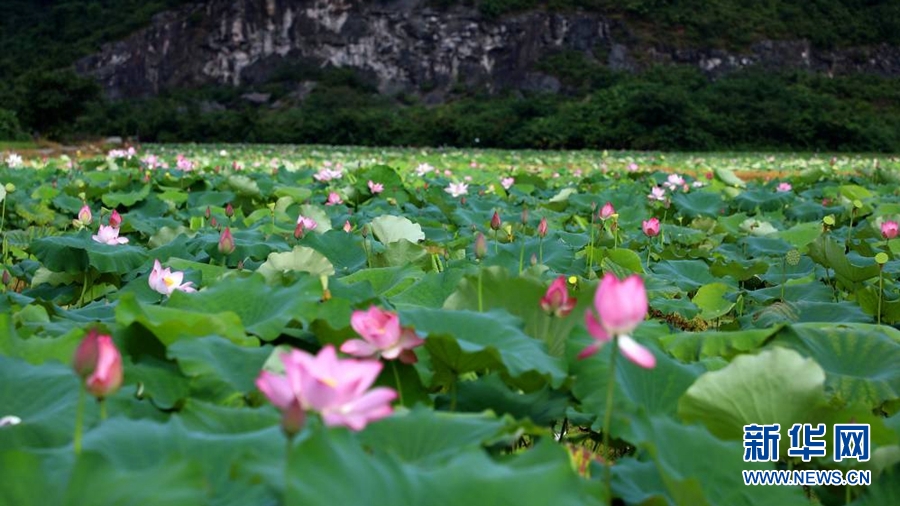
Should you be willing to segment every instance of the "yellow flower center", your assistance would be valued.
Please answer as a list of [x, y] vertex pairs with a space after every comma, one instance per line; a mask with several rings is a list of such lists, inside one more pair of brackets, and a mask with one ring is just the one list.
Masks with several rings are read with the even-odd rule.
[[166, 286], [166, 287], [170, 287], [175, 284], [174, 280], [173, 280], [169, 277], [164, 277], [164, 279], [163, 280]]
[[337, 386], [337, 382], [334, 378], [328, 377], [326, 378], [321, 378], [320, 381], [323, 381], [322, 382], [330, 387], [334, 388]]

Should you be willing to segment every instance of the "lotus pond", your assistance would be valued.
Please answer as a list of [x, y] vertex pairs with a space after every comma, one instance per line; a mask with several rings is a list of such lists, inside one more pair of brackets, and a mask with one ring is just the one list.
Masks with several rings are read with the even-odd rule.
[[[114, 150], [104, 157], [24, 159], [7, 152], [0, 161], [0, 184], [3, 281], [0, 296], [0, 505], [347, 505], [371, 504], [662, 505], [900, 505], [900, 498], [900, 159], [864, 156], [413, 150], [311, 147], [146, 145], [137, 150]], [[746, 485], [746, 471], [867, 473], [868, 484]], [[841, 423], [866, 427], [864, 457], [861, 439], [846, 448], [836, 432]], [[751, 431], [774, 424], [762, 456]]]

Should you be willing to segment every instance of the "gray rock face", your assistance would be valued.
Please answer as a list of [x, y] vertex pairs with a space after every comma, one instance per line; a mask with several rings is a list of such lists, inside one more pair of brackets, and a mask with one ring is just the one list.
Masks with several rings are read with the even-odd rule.
[[[802, 69], [833, 74], [861, 71], [900, 77], [900, 49], [887, 46], [838, 51], [817, 51], [804, 41], [767, 41], [756, 44], [744, 55], [713, 49], [678, 49], [670, 47], [630, 47], [627, 41], [613, 40], [611, 29], [616, 22], [594, 13], [532, 11], [487, 21], [472, 7], [431, 8], [426, 0], [211, 0], [157, 15], [149, 26], [76, 63], [77, 71], [96, 77], [110, 98], [149, 96], [166, 89], [215, 83], [237, 85], [263, 82], [286, 63], [353, 68], [372, 78], [381, 93], [411, 92], [423, 94], [429, 102], [438, 101], [455, 86], [482, 87], [490, 91], [508, 88], [556, 92], [562, 87], [557, 79], [536, 70], [536, 63], [549, 54], [565, 50], [583, 51], [595, 60], [595, 50], [612, 69], [636, 70], [654, 63], [677, 63], [694, 65], [713, 76], [751, 65], [777, 69]], [[298, 83], [309, 79], [299, 75]]]

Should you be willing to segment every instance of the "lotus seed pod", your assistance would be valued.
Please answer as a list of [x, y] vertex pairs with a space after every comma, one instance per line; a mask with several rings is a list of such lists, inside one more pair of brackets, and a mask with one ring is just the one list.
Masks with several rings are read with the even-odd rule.
[[798, 250], [794, 249], [789, 251], [786, 255], [786, 260], [789, 265], [795, 266], [799, 264], [801, 256]]

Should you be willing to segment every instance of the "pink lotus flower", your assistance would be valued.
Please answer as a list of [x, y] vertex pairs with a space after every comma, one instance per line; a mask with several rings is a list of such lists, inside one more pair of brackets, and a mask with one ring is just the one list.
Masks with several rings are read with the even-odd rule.
[[369, 180], [367, 184], [369, 189], [372, 194], [376, 194], [381, 193], [384, 189], [384, 187], [382, 183], [375, 183], [374, 181], [370, 180]]
[[119, 237], [119, 229], [111, 226], [100, 225], [97, 235], [92, 235], [92, 239], [97, 242], [109, 245], [128, 244], [128, 239], [123, 237]]
[[179, 170], [184, 171], [192, 171], [195, 167], [195, 163], [188, 159], [182, 154], [177, 154], [177, 161], [176, 165]]
[[632, 162], [627, 167], [629, 171], [634, 172], [638, 171], [639, 169], [639, 165], [633, 162]]
[[154, 169], [160, 166], [159, 159], [158, 161], [157, 155], [149, 154], [141, 161], [146, 165], [148, 169]]
[[501, 185], [505, 190], [509, 190], [513, 185], [515, 183], [515, 179], [512, 177], [501, 178]]
[[224, 209], [226, 216], [230, 218], [233, 217], [234, 213], [234, 209], [231, 203], [228, 203]]
[[173, 272], [168, 268], [163, 269], [159, 261], [155, 259], [154, 266], [149, 276], [148, 283], [151, 289], [163, 295], [169, 296], [176, 290], [188, 293], [196, 292], [192, 282], [183, 283], [184, 274], [181, 270]]
[[537, 230], [538, 235], [542, 238], [546, 236], [548, 232], [548, 224], [546, 218], [542, 218], [539, 223]]
[[304, 229], [311, 230], [315, 229], [317, 227], [317, 223], [314, 218], [309, 217], [305, 217], [299, 214], [297, 221], [297, 225], [302, 225]]
[[454, 198], [462, 196], [467, 194], [468, 186], [466, 183], [450, 183], [448, 187], [444, 190], [448, 193]]
[[415, 170], [417, 176], [422, 177], [427, 174], [435, 170], [434, 167], [427, 163], [422, 163], [417, 166]]
[[583, 350], [578, 358], [585, 358], [597, 352], [606, 343], [612, 340], [612, 336], [617, 336], [619, 349], [624, 356], [639, 366], [650, 369], [656, 366], [655, 355], [628, 335], [643, 321], [648, 312], [648, 300], [642, 279], [637, 274], [620, 281], [614, 274], [606, 272], [594, 296], [594, 311], [588, 310], [585, 314], [585, 322], [588, 331], [597, 342]]
[[599, 212], [599, 217], [604, 220], [611, 218], [616, 212], [614, 206], [608, 201], [604, 206], [602, 206]]
[[84, 380], [86, 391], [99, 398], [104, 398], [116, 392], [119, 388], [123, 380], [123, 369], [121, 356], [109, 335], [102, 335], [92, 329], [79, 345], [76, 350], [73, 362], [73, 367], [77, 374]]
[[352, 226], [348, 219], [347, 221], [346, 219], [344, 226], [343, 224], [343, 229], [346, 233], [350, 233], [352, 229]]
[[567, 316], [574, 308], [577, 303], [577, 299], [569, 296], [566, 280], [565, 276], [559, 276], [549, 287], [545, 294], [540, 300], [540, 304], [543, 310], [553, 316], [560, 317]]
[[884, 239], [895, 239], [898, 235], [898, 222], [889, 220], [882, 223], [881, 228], [881, 233]]
[[665, 193], [667, 192], [662, 187], [654, 186], [651, 190], [651, 194], [648, 194], [648, 199], [662, 202], [666, 200]]
[[327, 198], [325, 205], [328, 206], [337, 205], [342, 203], [342, 200], [340, 196], [337, 192], [330, 192]]
[[682, 176], [676, 174], [672, 174], [668, 176], [667, 181], [662, 184], [670, 189], [674, 190], [685, 185], [685, 181]]
[[92, 214], [89, 207], [85, 204], [80, 210], [78, 214], [78, 221], [83, 225], [87, 225], [91, 224], [92, 220]]
[[326, 182], [342, 178], [343, 174], [340, 169], [323, 168], [316, 173], [313, 177], [318, 181], [322, 182]]
[[306, 410], [320, 413], [326, 426], [344, 426], [356, 431], [362, 430], [368, 423], [389, 416], [393, 411], [390, 403], [398, 396], [395, 390], [381, 386], [368, 391], [382, 370], [382, 363], [374, 360], [339, 359], [333, 346], [327, 345], [315, 356], [300, 350], [294, 350], [281, 356], [286, 375], [280, 376], [264, 371], [257, 378], [256, 385], [283, 414], [282, 426], [288, 434], [294, 434], [302, 428]]
[[791, 184], [786, 182], [782, 182], [777, 185], [776, 190], [778, 192], [788, 192], [792, 191], [792, 186]]
[[660, 231], [660, 221], [655, 217], [653, 217], [648, 220], [642, 220], [642, 229], [645, 234], [649, 237], [654, 237], [658, 235]]
[[354, 311], [351, 316], [351, 327], [363, 338], [347, 340], [341, 347], [340, 351], [347, 354], [363, 358], [375, 358], [382, 357], [388, 360], [399, 359], [402, 363], [413, 364], [418, 360], [412, 350], [425, 342], [411, 329], [401, 328], [398, 314], [372, 306], [368, 311]]
[[111, 214], [108, 221], [109, 226], [115, 228], [119, 228], [122, 222], [122, 218], [120, 214], [114, 209]]

